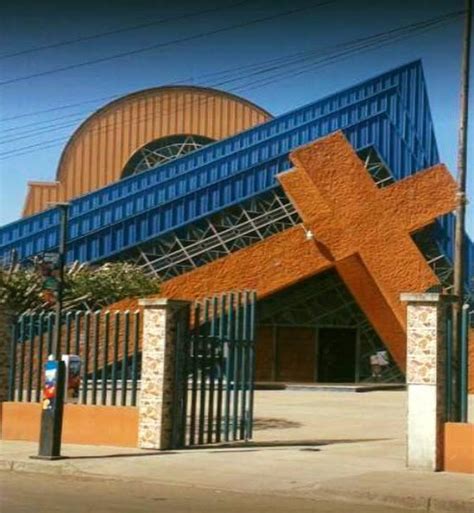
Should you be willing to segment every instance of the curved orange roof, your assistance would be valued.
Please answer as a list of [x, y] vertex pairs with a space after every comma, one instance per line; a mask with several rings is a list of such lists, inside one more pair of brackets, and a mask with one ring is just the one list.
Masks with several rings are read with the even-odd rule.
[[98, 110], [85, 120], [74, 133], [64, 148], [58, 165], [55, 182], [29, 182], [23, 215], [31, 215], [47, 208], [49, 202], [65, 201], [94, 190], [120, 179], [123, 169], [133, 154], [147, 143], [162, 137], [182, 134], [206, 137], [215, 140], [222, 139], [266, 121], [272, 117], [269, 113], [248, 101], [232, 94], [208, 88], [178, 85], [152, 88], [130, 94], [113, 101]]

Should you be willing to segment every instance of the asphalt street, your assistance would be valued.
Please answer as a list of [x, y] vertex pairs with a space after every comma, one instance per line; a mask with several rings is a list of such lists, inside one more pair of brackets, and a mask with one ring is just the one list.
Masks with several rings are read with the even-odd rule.
[[132, 481], [109, 480], [7, 472], [0, 472], [1, 488], [1, 513], [171, 513], [304, 513], [308, 512], [323, 513], [400, 513], [407, 510], [382, 506], [355, 505], [349, 503], [253, 494], [230, 493], [214, 489], [206, 489], [189, 486], [174, 486]]

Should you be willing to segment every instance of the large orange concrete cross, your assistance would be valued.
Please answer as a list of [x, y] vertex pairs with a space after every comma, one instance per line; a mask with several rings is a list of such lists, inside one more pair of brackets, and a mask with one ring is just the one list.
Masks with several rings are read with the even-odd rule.
[[307, 240], [301, 225], [287, 230], [249, 247], [164, 283], [161, 294], [168, 297], [195, 298], [232, 289], [255, 289], [259, 297], [266, 296], [325, 270], [334, 267], [400, 366], [404, 369], [405, 355], [405, 318], [403, 305], [399, 301], [400, 292], [422, 291], [439, 282], [409, 235], [430, 223], [437, 217], [452, 211], [456, 204], [456, 184], [444, 165], [438, 165], [379, 190], [343, 134], [338, 132], [298, 149], [290, 156], [296, 167], [278, 177], [285, 191], [297, 209], [306, 227], [314, 233], [314, 241]]

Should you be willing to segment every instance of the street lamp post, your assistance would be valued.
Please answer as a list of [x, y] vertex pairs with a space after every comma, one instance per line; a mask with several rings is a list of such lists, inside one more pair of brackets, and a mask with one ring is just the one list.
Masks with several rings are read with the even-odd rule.
[[460, 102], [461, 106], [460, 117], [458, 151], [457, 165], [458, 169], [458, 204], [456, 212], [453, 291], [457, 298], [453, 306], [453, 312], [452, 379], [452, 401], [449, 413], [449, 420], [457, 422], [461, 421], [461, 400], [463, 393], [461, 389], [462, 384], [461, 373], [461, 354], [463, 349], [462, 322], [462, 314], [464, 302], [465, 274], [465, 228], [466, 206], [467, 156], [467, 145], [469, 102], [470, 56], [472, 21], [472, 0], [466, 0], [465, 21], [461, 78], [461, 91]]
[[56, 205], [60, 213], [60, 226], [58, 260], [58, 273], [57, 292], [55, 308], [55, 329], [53, 359], [46, 362], [45, 379], [45, 391], [49, 380], [51, 384], [51, 397], [43, 397], [39, 446], [38, 455], [31, 458], [52, 460], [61, 458], [61, 444], [64, 398], [65, 364], [61, 357], [61, 320], [63, 305], [64, 279], [64, 270], [66, 257], [68, 213], [69, 203], [60, 203]]

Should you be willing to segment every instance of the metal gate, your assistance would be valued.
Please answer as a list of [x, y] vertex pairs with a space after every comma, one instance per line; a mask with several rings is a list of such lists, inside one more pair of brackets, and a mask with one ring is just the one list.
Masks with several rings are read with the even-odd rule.
[[[472, 306], [466, 302], [463, 306], [460, 317], [460, 334], [461, 340], [459, 357], [457, 363], [453, 356], [453, 318], [454, 312], [452, 304], [446, 305], [446, 311], [444, 337], [446, 355], [445, 362], [445, 372], [446, 376], [445, 385], [445, 410], [446, 418], [452, 422], [468, 422], [469, 388], [469, 327], [474, 325], [474, 311], [470, 311]], [[459, 404], [453, 399], [457, 396]]]
[[[141, 370], [140, 342], [141, 334], [141, 312], [99, 311], [69, 311], [61, 316], [61, 353], [78, 355], [81, 360], [79, 403], [106, 406], [136, 406], [138, 402], [139, 384], [139, 377]], [[9, 362], [9, 401], [40, 402], [44, 383], [44, 367], [49, 355], [53, 353], [53, 341], [56, 328], [56, 316], [54, 312], [42, 311], [36, 313], [24, 313], [13, 323]]]
[[177, 398], [174, 428], [175, 447], [193, 446], [250, 439], [252, 435], [255, 372], [255, 293], [250, 291], [228, 293], [194, 303], [191, 310], [191, 328], [188, 333], [177, 337], [178, 344], [176, 372], [177, 388]]

